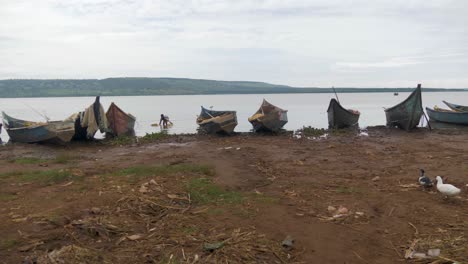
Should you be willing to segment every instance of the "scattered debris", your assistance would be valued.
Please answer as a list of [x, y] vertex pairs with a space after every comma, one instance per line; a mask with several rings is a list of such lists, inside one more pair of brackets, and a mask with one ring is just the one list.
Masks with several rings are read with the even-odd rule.
[[131, 235], [126, 237], [128, 240], [133, 241], [138, 240], [144, 237], [142, 236], [144, 235], [138, 234], [134, 234], [136, 235]]
[[101, 213], [101, 209], [97, 207], [92, 207], [89, 212], [92, 214], [97, 215]]
[[381, 177], [377, 176], [373, 178], [372, 177], [372, 181], [375, 181], [373, 182], [378, 181], [381, 179], [379, 178]]
[[204, 243], [203, 248], [206, 251], [212, 252], [223, 247], [224, 246], [224, 242], [217, 242], [213, 243]]
[[21, 252], [25, 252], [35, 249], [37, 246], [42, 245], [45, 243], [42, 241], [37, 241], [33, 243], [31, 243], [29, 244], [18, 248], [19, 251]]
[[429, 249], [427, 253], [428, 256], [433, 257], [438, 257], [440, 254], [441, 250], [439, 249]]
[[37, 263], [50, 264], [75, 263], [103, 263], [108, 261], [104, 261], [104, 257], [97, 251], [92, 251], [88, 249], [76, 246], [77, 245], [68, 245], [70, 246], [65, 246], [59, 249], [54, 250], [41, 256], [37, 259]]
[[365, 130], [361, 130], [359, 134], [358, 135], [358, 136], [362, 136], [367, 137], [369, 136], [368, 132]]
[[139, 192], [145, 194], [143, 193], [148, 193], [149, 191], [148, 187], [146, 186], [149, 184], [145, 183], [141, 185], [139, 189]]
[[340, 206], [338, 210], [338, 214], [347, 215], [349, 211], [346, 207]]
[[287, 235], [285, 239], [283, 240], [281, 244], [283, 248], [284, 248], [289, 250], [293, 248], [294, 244], [294, 239], [291, 237], [293, 236]]
[[73, 184], [73, 181], [71, 181], [67, 183], [61, 185], [61, 187], [65, 187], [69, 186]]

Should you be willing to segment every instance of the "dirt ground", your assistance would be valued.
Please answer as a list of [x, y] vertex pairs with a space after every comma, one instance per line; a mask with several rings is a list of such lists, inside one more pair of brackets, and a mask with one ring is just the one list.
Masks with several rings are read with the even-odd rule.
[[[351, 131], [331, 134], [321, 138], [295, 137], [291, 134], [269, 135], [202, 136], [198, 135], [172, 136], [151, 142], [124, 144], [95, 142], [75, 143], [65, 146], [10, 144], [0, 148], [0, 263], [392, 263], [468, 263], [468, 133], [464, 131], [430, 131], [422, 129], [409, 133], [395, 129], [369, 128], [368, 136]], [[443, 176], [450, 183], [462, 189], [461, 196], [447, 199], [435, 190], [425, 190], [416, 184], [420, 168], [424, 168], [428, 177]], [[425, 253], [430, 249], [440, 249], [440, 256], [426, 259], [404, 259], [412, 251]]]

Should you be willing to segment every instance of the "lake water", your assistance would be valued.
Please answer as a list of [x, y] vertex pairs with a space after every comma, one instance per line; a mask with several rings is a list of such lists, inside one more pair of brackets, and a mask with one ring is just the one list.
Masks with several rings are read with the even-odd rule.
[[[116, 96], [102, 97], [101, 102], [106, 110], [110, 103], [114, 102], [121, 108], [137, 117], [136, 130], [137, 135], [141, 136], [147, 133], [160, 131], [160, 127], [151, 127], [152, 123], [158, 122], [161, 112], [169, 116], [174, 125], [168, 132], [173, 133], [195, 133], [197, 127], [195, 120], [200, 111], [200, 106], [209, 107], [213, 106], [213, 110], [236, 110], [239, 124], [234, 131], [246, 132], [252, 128], [247, 120], [259, 107], [263, 98], [280, 107], [288, 110], [288, 121], [284, 129], [293, 130], [306, 126], [321, 128], [327, 128], [327, 115], [326, 111], [330, 100], [335, 94], [250, 94], [248, 95], [189, 95], [167, 96]], [[0, 110], [16, 118], [37, 121], [46, 120], [40, 115], [46, 115], [52, 120], [65, 119], [73, 113], [81, 111], [94, 102], [94, 97], [67, 97], [63, 98], [0, 98]], [[339, 95], [340, 103], [347, 108], [357, 109], [362, 113], [359, 122], [361, 127], [379, 125], [385, 125], [386, 121], [383, 107], [390, 107], [405, 99], [410, 93], [400, 93], [398, 97], [391, 93], [348, 93]], [[444, 107], [443, 100], [459, 104], [468, 105], [468, 92], [432, 92], [423, 94], [423, 106], [435, 106]], [[4, 142], [8, 140], [8, 136], [4, 128], [0, 136]]]

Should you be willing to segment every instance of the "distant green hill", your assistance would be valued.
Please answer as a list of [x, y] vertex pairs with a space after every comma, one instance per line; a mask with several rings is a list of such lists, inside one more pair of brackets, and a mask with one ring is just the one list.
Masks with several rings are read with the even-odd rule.
[[[70, 79], [20, 79], [0, 80], [0, 97], [6, 98], [25, 97], [58, 97], [81, 96], [97, 96], [95, 95], [112, 96], [147, 95], [183, 95], [206, 94], [255, 94], [278, 93], [330, 93], [334, 91], [330, 88], [303, 88], [272, 84], [261, 82], [233, 81], [222, 81], [195, 79], [176, 78], [109, 78], [101, 80], [95, 79], [84, 79], [80, 80]], [[336, 92], [343, 93], [370, 92], [402, 92], [412, 90], [408, 88], [336, 88]], [[461, 89], [437, 89], [431, 88], [424, 91], [464, 91]]]

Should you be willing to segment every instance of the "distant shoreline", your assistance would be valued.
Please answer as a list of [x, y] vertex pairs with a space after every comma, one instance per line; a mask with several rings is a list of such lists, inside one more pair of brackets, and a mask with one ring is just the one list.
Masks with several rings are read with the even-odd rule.
[[[295, 87], [258, 82], [244, 81], [225, 81], [179, 78], [108, 78], [106, 79], [20, 79], [0, 80], [0, 98], [27, 98], [50, 97], [90, 97], [99, 95], [102, 96], [151, 96], [174, 95], [221, 95], [244, 94], [299, 94], [322, 93], [334, 93], [333, 88], [303, 87]], [[338, 93], [399, 93], [410, 92], [415, 88], [350, 88], [338, 87], [334, 89]], [[468, 92], [468, 88], [424, 88], [423, 84], [423, 92]]]
[[[122, 95], [118, 94], [101, 94], [97, 93], [93, 94], [73, 95], [52, 95], [22, 96], [0, 96], [0, 99], [30, 98], [57, 98], [80, 97], [88, 97], [103, 96], [101, 97], [110, 96], [114, 97], [137, 96], [189, 96], [212, 95], [255, 95], [278, 94], [333, 94], [333, 91], [328, 92], [324, 91], [325, 92], [263, 92], [241, 93], [215, 93], [193, 94], [126, 94]], [[396, 92], [401, 93], [410, 93], [414, 89], [405, 89], [407, 90], [389, 91], [351, 91], [337, 90], [337, 93], [342, 94], [348, 94], [353, 93], [357, 94], [370, 93], [389, 93], [391, 94]], [[433, 89], [427, 88], [422, 91], [424, 93], [430, 92], [431, 93], [460, 92], [468, 92], [468, 90], [458, 89]]]

